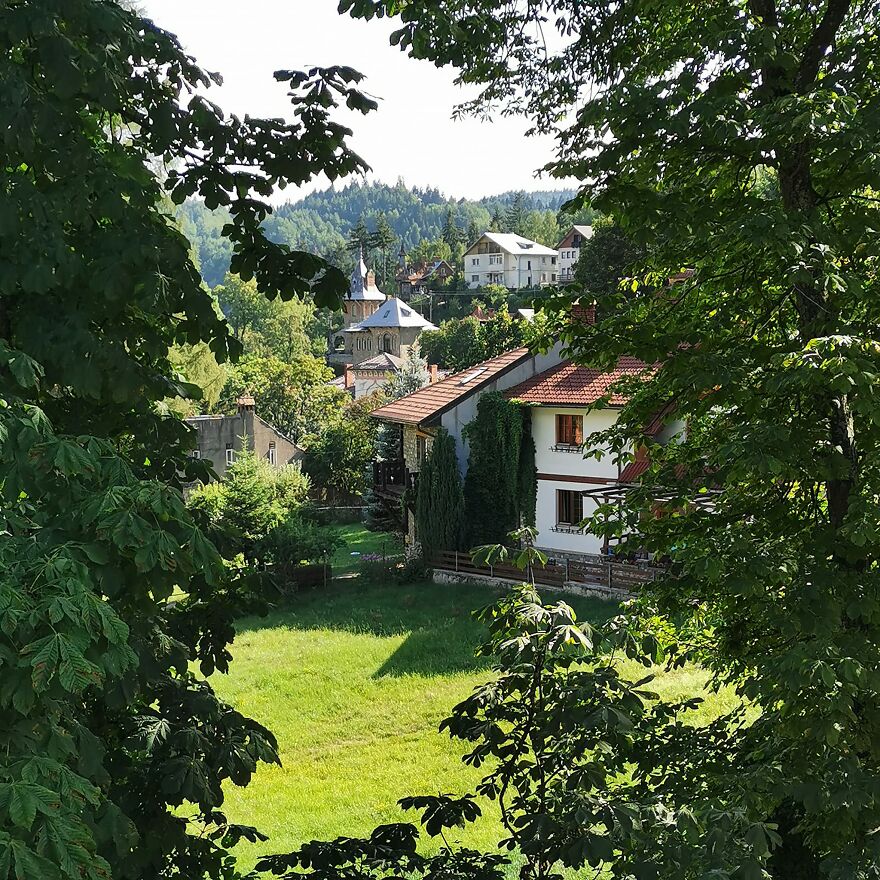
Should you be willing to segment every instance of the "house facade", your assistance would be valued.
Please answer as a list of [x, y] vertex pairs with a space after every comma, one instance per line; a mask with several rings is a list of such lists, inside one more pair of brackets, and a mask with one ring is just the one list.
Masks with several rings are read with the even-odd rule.
[[431, 262], [421, 262], [410, 265], [402, 265], [395, 276], [395, 280], [398, 286], [398, 295], [405, 300], [415, 294], [423, 293], [442, 284], [455, 275], [455, 269], [447, 260], [438, 260]]
[[[533, 355], [526, 349], [516, 349], [376, 410], [372, 416], [402, 426], [401, 461], [376, 472], [376, 477], [389, 477], [391, 493], [413, 485], [440, 426], [455, 438], [460, 471], [466, 475], [469, 450], [462, 431], [475, 417], [480, 395], [491, 390], [502, 391], [507, 398], [529, 407], [532, 435], [536, 450], [536, 512], [537, 546], [553, 557], [575, 559], [608, 552], [606, 540], [579, 525], [597, 508], [596, 489], [618, 487], [636, 480], [648, 462], [626, 449], [620, 459], [609, 451], [596, 458], [583, 456], [592, 436], [614, 425], [625, 399], [612, 395], [600, 409], [592, 408], [609, 394], [609, 388], [626, 375], [645, 376], [651, 372], [645, 364], [633, 358], [621, 358], [615, 370], [604, 372], [562, 360], [559, 346], [545, 355]], [[646, 430], [660, 442], [668, 442], [683, 426], [658, 419]], [[407, 541], [411, 544], [418, 540], [409, 516]]]
[[374, 271], [367, 269], [360, 252], [350, 278], [349, 291], [343, 301], [343, 326], [335, 334], [331, 341], [328, 362], [342, 365], [352, 363], [353, 353], [351, 347], [351, 337], [347, 334], [350, 329], [373, 315], [386, 300], [386, 296], [376, 287]]
[[[505, 391], [561, 361], [560, 346], [545, 354], [533, 354], [526, 348], [516, 349], [431, 384], [405, 397], [374, 410], [370, 415], [382, 421], [401, 426], [401, 449], [397, 461], [377, 463], [374, 469], [374, 493], [393, 502], [402, 498], [405, 488], [413, 486], [429, 452], [439, 428], [443, 428], [455, 439], [458, 462], [462, 477], [466, 473], [469, 449], [462, 432], [465, 426], [475, 418], [477, 403], [481, 394], [490, 391]], [[411, 545], [416, 541], [413, 515], [407, 515], [407, 543]]]
[[560, 284], [570, 283], [574, 278], [575, 269], [580, 256], [580, 250], [583, 242], [592, 237], [594, 227], [585, 225], [572, 225], [557, 244], [558, 264], [558, 280]]
[[[604, 372], [565, 361], [506, 392], [505, 396], [530, 408], [533, 440], [535, 444], [537, 477], [536, 510], [537, 545], [552, 554], [557, 553], [571, 558], [608, 552], [607, 540], [581, 527], [580, 522], [593, 514], [600, 503], [596, 493], [604, 487], [611, 488], [634, 481], [647, 464], [633, 449], [624, 449], [620, 458], [607, 450], [597, 457], [584, 458], [584, 447], [592, 447], [591, 437], [612, 428], [626, 399], [617, 393], [608, 397], [610, 387], [625, 377], [646, 377], [652, 372], [645, 363], [634, 358], [622, 357], [614, 370]], [[659, 442], [667, 442], [684, 427], [679, 423], [655, 419], [645, 431]], [[602, 401], [602, 408], [593, 408]]]
[[217, 475], [222, 478], [245, 444], [257, 457], [267, 461], [272, 467], [280, 467], [300, 460], [305, 452], [291, 440], [255, 413], [255, 402], [252, 396], [243, 396], [237, 400], [237, 412], [233, 415], [203, 415], [190, 417], [184, 420], [196, 432], [196, 446], [192, 453], [193, 457], [210, 460]]
[[516, 234], [485, 232], [464, 253], [464, 276], [469, 288], [473, 289], [490, 284], [498, 284], [514, 290], [544, 286], [557, 283], [557, 251]]

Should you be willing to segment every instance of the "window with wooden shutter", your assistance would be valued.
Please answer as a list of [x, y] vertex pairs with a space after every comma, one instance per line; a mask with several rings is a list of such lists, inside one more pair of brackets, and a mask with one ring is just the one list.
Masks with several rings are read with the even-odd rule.
[[558, 445], [565, 446], [581, 446], [583, 443], [583, 415], [556, 414], [556, 441]]

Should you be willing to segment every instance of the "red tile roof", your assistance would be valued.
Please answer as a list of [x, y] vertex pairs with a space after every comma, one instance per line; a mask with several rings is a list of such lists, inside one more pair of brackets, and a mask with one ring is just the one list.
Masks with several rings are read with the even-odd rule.
[[[648, 365], [636, 358], [625, 356], [619, 359], [617, 367], [608, 373], [594, 368], [579, 366], [570, 361], [566, 361], [529, 379], [505, 392], [506, 397], [536, 404], [555, 405], [589, 405], [595, 403], [607, 394], [613, 384], [626, 376], [638, 376]], [[627, 398], [619, 393], [613, 393], [609, 399], [609, 405], [623, 405]]]
[[530, 356], [529, 349], [524, 347], [515, 349], [476, 365], [417, 391], [398, 400], [374, 410], [371, 415], [381, 420], [410, 424], [420, 424], [441, 414], [472, 393], [506, 372]]
[[630, 483], [634, 482], [650, 467], [651, 463], [649, 459], [645, 458], [637, 458], [628, 464], [621, 472], [618, 479], [619, 483]]

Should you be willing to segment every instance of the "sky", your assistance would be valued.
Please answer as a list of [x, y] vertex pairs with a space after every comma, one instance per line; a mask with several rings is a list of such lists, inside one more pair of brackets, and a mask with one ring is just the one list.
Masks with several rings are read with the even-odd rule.
[[[337, 118], [355, 131], [350, 143], [372, 169], [368, 178], [394, 184], [400, 176], [410, 186], [434, 186], [450, 197], [476, 198], [514, 189], [556, 189], [564, 185], [559, 181], [535, 178], [534, 172], [554, 157], [551, 137], [525, 137], [526, 120], [500, 117], [490, 122], [450, 119], [454, 106], [471, 95], [453, 85], [454, 70], [438, 69], [428, 62], [412, 60], [387, 40], [395, 25], [391, 20], [356, 21], [336, 12], [336, 0], [147, 0], [140, 0], [138, 6], [160, 26], [174, 33], [203, 68], [223, 74], [223, 87], [211, 89], [208, 96], [230, 113], [290, 117], [285, 88], [271, 77], [275, 70], [346, 64], [367, 75], [361, 88], [379, 99], [379, 109], [365, 117], [345, 110]], [[287, 189], [276, 197], [278, 201], [295, 200], [310, 189], [327, 186], [325, 179], [301, 190]]]

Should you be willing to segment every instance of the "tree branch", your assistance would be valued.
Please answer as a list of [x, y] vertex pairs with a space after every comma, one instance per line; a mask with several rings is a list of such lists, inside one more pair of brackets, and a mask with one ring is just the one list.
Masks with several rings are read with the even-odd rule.
[[795, 81], [795, 90], [801, 95], [815, 82], [821, 61], [832, 44], [839, 29], [851, 7], [851, 0], [829, 0], [824, 15], [815, 29], [805, 49]]

